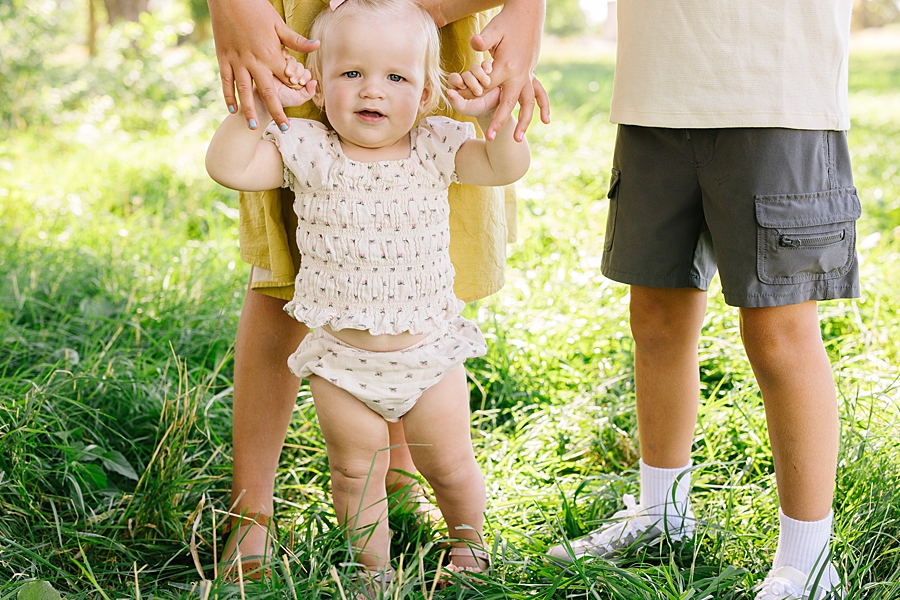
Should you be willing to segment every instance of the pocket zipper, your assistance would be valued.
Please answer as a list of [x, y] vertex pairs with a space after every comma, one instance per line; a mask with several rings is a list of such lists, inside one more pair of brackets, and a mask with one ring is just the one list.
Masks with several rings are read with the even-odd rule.
[[845, 230], [838, 231], [840, 232], [829, 233], [811, 236], [793, 237], [789, 235], [781, 235], [779, 238], [779, 245], [783, 247], [799, 248], [806, 247], [820, 247], [834, 244], [843, 240], [845, 236]]

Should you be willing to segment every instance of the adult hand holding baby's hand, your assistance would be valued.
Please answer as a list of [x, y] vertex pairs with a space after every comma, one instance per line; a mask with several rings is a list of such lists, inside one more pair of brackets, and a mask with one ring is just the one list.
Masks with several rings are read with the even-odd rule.
[[254, 84], [269, 113], [280, 126], [288, 123], [271, 80], [281, 78], [283, 64], [281, 53], [282, 45], [299, 52], [309, 52], [318, 47], [318, 42], [308, 40], [290, 29], [267, 0], [208, 0], [225, 101], [230, 113], [237, 111], [239, 97], [245, 120], [254, 128], [258, 120], [253, 99]]
[[[278, 101], [283, 107], [298, 106], [312, 99], [316, 92], [316, 80], [312, 78], [312, 73], [284, 49], [284, 70], [280, 78], [273, 73], [271, 81], [271, 89]], [[260, 91], [255, 89], [256, 109], [265, 115], [266, 107]], [[289, 122], [283, 122], [277, 127], [283, 131], [287, 131], [290, 126]], [[251, 124], [251, 128], [255, 128], [255, 124]], [[283, 82], [288, 81], [289, 85]]]
[[[284, 48], [283, 53], [285, 59], [284, 78], [291, 85], [287, 85], [277, 77], [273, 76], [273, 86], [280, 102], [283, 107], [299, 106], [308, 101], [314, 96], [317, 84], [316, 80], [312, 79], [311, 72], [300, 63]], [[280, 124], [280, 128], [284, 131], [288, 128]]]
[[474, 50], [489, 52], [494, 62], [492, 85], [501, 89], [500, 103], [484, 135], [490, 140], [511, 115], [517, 103], [520, 107], [519, 118], [514, 137], [518, 141], [522, 141], [537, 105], [542, 123], [550, 123], [549, 99], [544, 88], [533, 74], [539, 55], [544, 13], [544, 0], [506, 0], [501, 11], [480, 34], [473, 36], [470, 43]]
[[448, 78], [450, 88], [447, 92], [448, 99], [453, 109], [462, 115], [477, 117], [488, 115], [492, 116], [499, 104], [501, 95], [501, 88], [495, 87], [485, 94], [484, 90], [490, 86], [491, 82], [490, 75], [493, 69], [492, 61], [484, 61], [479, 65], [475, 65], [463, 73], [451, 73]]

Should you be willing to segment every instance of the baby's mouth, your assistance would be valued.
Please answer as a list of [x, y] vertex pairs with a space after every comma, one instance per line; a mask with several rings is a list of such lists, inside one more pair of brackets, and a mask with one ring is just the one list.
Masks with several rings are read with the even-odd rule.
[[384, 114], [377, 111], [371, 110], [362, 110], [357, 112], [362, 118], [372, 119], [376, 119], [384, 117]]

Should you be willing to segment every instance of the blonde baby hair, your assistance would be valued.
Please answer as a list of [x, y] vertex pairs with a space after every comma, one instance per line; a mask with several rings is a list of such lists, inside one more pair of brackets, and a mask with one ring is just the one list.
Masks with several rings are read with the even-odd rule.
[[355, 15], [376, 13], [381, 14], [387, 13], [394, 16], [412, 28], [421, 29], [426, 41], [425, 64], [425, 88], [431, 92], [422, 114], [429, 114], [445, 104], [445, 90], [446, 74], [440, 67], [440, 39], [438, 30], [430, 14], [419, 4], [413, 0], [346, 0], [333, 10], [327, 7], [319, 13], [313, 22], [310, 33], [310, 39], [317, 39], [325, 42], [321, 48], [310, 53], [307, 58], [307, 66], [314, 80], [321, 81], [323, 48], [327, 53], [327, 40], [331, 31], [346, 17]]

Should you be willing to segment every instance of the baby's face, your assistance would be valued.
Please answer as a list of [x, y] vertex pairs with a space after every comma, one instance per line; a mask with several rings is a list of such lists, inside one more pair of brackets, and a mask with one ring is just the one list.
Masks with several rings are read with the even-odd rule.
[[355, 147], [361, 150], [357, 155], [367, 155], [366, 150], [384, 149], [384, 159], [408, 157], [408, 134], [418, 119], [430, 92], [425, 89], [425, 35], [412, 29], [395, 16], [366, 14], [347, 16], [323, 43], [324, 54], [317, 102], [323, 104], [330, 124], [339, 135], [344, 149], [353, 157]]

